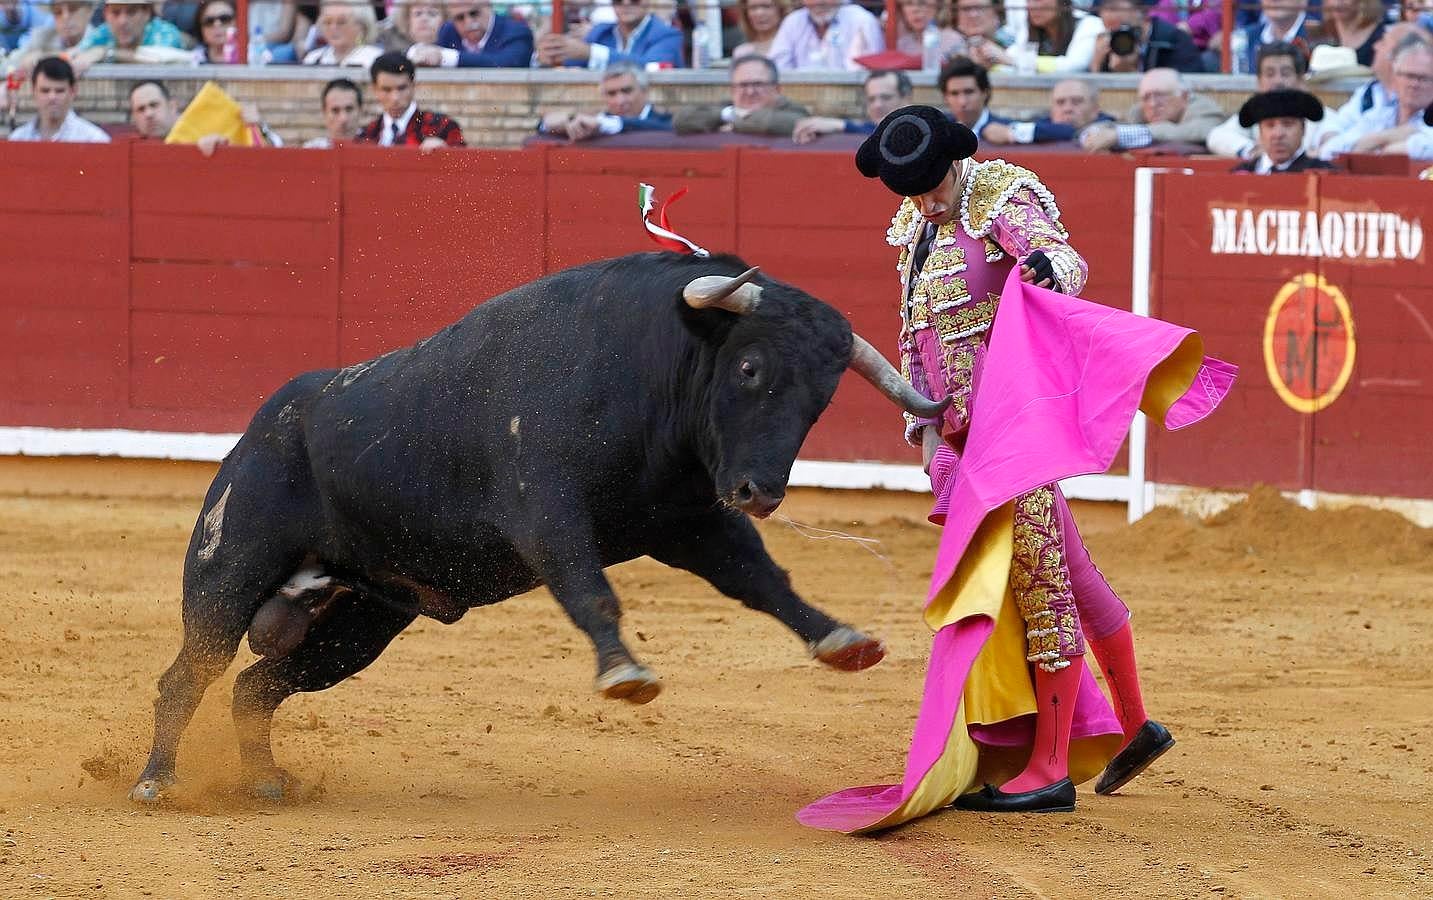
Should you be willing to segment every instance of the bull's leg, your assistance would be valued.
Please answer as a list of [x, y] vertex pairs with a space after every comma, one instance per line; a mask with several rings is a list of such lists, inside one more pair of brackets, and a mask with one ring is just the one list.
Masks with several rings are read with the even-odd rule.
[[836, 620], [802, 600], [792, 589], [788, 574], [773, 561], [748, 517], [721, 508], [664, 528], [664, 536], [649, 554], [663, 563], [692, 572], [710, 582], [719, 591], [742, 602], [747, 607], [773, 616], [805, 641], [812, 656], [835, 668], [852, 671], [868, 668], [885, 657], [884, 643]]
[[186, 616], [185, 639], [177, 658], [159, 680], [159, 695], [155, 702], [155, 730], [153, 747], [146, 765], [130, 794], [131, 799], [143, 803], [157, 802], [176, 781], [175, 764], [179, 740], [197, 708], [207, 687], [222, 674], [234, 657], [252, 609], [212, 610], [196, 622], [194, 617]]
[[620, 636], [621, 604], [603, 572], [600, 557], [585, 530], [572, 527], [570, 523], [561, 533], [536, 538], [524, 554], [532, 568], [538, 572], [566, 613], [593, 643], [597, 664], [596, 690], [610, 698], [641, 704], [654, 699], [661, 690], [660, 682], [652, 672], [635, 660]]
[[368, 666], [417, 615], [416, 604], [363, 592], [346, 594], [309, 632], [303, 642], [283, 657], [264, 657], [240, 673], [236, 680], [233, 697], [233, 713], [246, 780], [254, 794], [272, 800], [292, 799], [298, 791], [298, 781], [275, 764], [271, 744], [272, 717], [280, 704], [293, 693], [321, 691], [331, 687]]

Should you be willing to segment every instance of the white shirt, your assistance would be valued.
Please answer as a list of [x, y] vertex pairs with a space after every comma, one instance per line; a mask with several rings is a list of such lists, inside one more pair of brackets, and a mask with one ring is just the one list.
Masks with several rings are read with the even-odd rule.
[[409, 123], [416, 112], [417, 108], [415, 100], [408, 107], [401, 118], [395, 121], [385, 112], [382, 116], [382, 125], [379, 137], [379, 144], [383, 146], [394, 146], [395, 124], [396, 126], [396, 133], [399, 138], [404, 136]]
[[824, 35], [818, 36], [808, 11], [803, 8], [789, 14], [783, 19], [771, 46], [770, 57], [780, 70], [865, 70], [850, 57], [853, 44], [864, 54], [885, 50], [884, 38], [878, 20], [864, 8], [848, 3], [838, 7]]
[[[623, 121], [622, 117], [605, 113], [597, 115], [599, 126], [599, 133], [606, 135], [614, 135], [623, 132]], [[648, 103], [634, 119], [645, 119], [652, 113], [652, 104]]]
[[1301, 151], [1283, 164], [1273, 164], [1267, 154], [1261, 152], [1254, 166], [1253, 173], [1263, 175], [1286, 171], [1292, 164], [1305, 155], [1304, 151]]
[[1330, 160], [1337, 154], [1351, 152], [1355, 144], [1363, 137], [1373, 133], [1398, 127], [1402, 124], [1415, 124], [1415, 133], [1410, 139], [1410, 144], [1419, 134], [1433, 132], [1428, 126], [1422, 123], [1422, 112], [1415, 112], [1408, 122], [1399, 123], [1399, 107], [1395, 102], [1392, 106], [1380, 107], [1376, 106], [1363, 113], [1347, 128], [1323, 144], [1318, 153], [1319, 157], [1325, 160]]
[[1304, 24], [1305, 20], [1305, 14], [1301, 13], [1288, 31], [1281, 35], [1275, 33], [1273, 23], [1266, 20], [1260, 36], [1261, 45], [1278, 41], [1285, 42], [1292, 42]]
[[326, 136], [311, 138], [303, 144], [303, 148], [310, 149], [328, 149], [334, 146], [330, 139]]
[[368, 45], [361, 45], [350, 51], [341, 61], [336, 58], [333, 48], [329, 46], [321, 47], [309, 52], [303, 59], [303, 64], [308, 65], [335, 66], [360, 66], [365, 69], [369, 68], [382, 52], [379, 47]]
[[[78, 116], [74, 111], [70, 110], [58, 129], [48, 141], [55, 142], [100, 143], [108, 143], [112, 140], [105, 131], [94, 124]], [[9, 141], [19, 141], [38, 142], [43, 140], [38, 117], [15, 129], [9, 136]]]

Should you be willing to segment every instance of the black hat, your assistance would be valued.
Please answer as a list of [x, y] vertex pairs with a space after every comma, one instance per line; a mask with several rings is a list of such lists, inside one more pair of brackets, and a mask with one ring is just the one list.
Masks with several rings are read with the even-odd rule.
[[1320, 100], [1309, 92], [1292, 89], [1278, 89], [1253, 95], [1244, 103], [1239, 112], [1239, 122], [1242, 127], [1250, 127], [1259, 122], [1273, 118], [1298, 118], [1319, 122], [1325, 114]]
[[973, 156], [979, 142], [971, 130], [953, 120], [946, 113], [929, 106], [913, 105], [900, 108], [888, 114], [859, 148], [855, 157], [858, 170], [867, 178], [878, 178], [896, 194], [909, 197], [927, 193], [939, 185], [954, 162]]

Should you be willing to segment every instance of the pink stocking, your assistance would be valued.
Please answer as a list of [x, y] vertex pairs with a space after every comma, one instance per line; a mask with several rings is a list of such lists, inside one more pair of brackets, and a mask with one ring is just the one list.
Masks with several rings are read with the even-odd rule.
[[1035, 670], [1035, 687], [1037, 699], [1037, 713], [1035, 733], [1030, 759], [1022, 773], [1000, 787], [1005, 793], [1023, 793], [1048, 786], [1068, 777], [1069, 746], [1074, 707], [1083, 668], [1082, 657], [1069, 658], [1070, 665], [1052, 673], [1037, 666]]
[[1127, 621], [1122, 627], [1106, 637], [1088, 640], [1089, 644], [1110, 688], [1114, 707], [1126, 742], [1131, 740], [1148, 718], [1142, 699], [1130, 625]]

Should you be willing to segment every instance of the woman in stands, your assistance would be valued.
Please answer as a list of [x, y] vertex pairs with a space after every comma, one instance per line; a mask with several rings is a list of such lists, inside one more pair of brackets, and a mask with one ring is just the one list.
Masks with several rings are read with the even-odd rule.
[[774, 38], [783, 18], [789, 10], [786, 0], [742, 0], [739, 6], [740, 14], [740, 26], [746, 41], [735, 48], [730, 56], [734, 59], [746, 55], [768, 56]]
[[1322, 7], [1322, 21], [1315, 30], [1311, 41], [1312, 45], [1327, 44], [1355, 49], [1358, 63], [1365, 66], [1372, 65], [1375, 44], [1382, 36], [1385, 28], [1384, 17], [1385, 8], [1381, 0], [1324, 0]]
[[996, 54], [1012, 44], [1013, 36], [1005, 26], [1003, 9], [992, 0], [954, 0], [954, 29], [965, 41], [964, 54], [988, 69], [1000, 62]]
[[441, 3], [428, 0], [401, 0], [394, 5], [391, 15], [379, 26], [378, 45], [386, 52], [406, 52], [415, 44], [436, 46], [439, 31], [445, 19], [445, 12]]
[[373, 7], [365, 3], [330, 2], [320, 5], [317, 25], [324, 45], [311, 50], [303, 59], [305, 65], [344, 66], [360, 66], [366, 70], [382, 52], [373, 42], [376, 35], [377, 25]]
[[[1040, 73], [1063, 73], [1087, 71], [1093, 59], [1097, 37], [1106, 31], [1099, 16], [1087, 14], [1074, 8], [1071, 0], [1029, 0], [1027, 7], [1027, 40], [1036, 46], [1038, 55], [1036, 59], [1035, 70]], [[1015, 66], [1014, 55], [1009, 51], [991, 47], [986, 54], [997, 63]]]
[[235, 37], [235, 8], [228, 0], [206, 0], [198, 6], [190, 32], [196, 40], [194, 51], [194, 64], [221, 64], [237, 62], [237, 43]]

